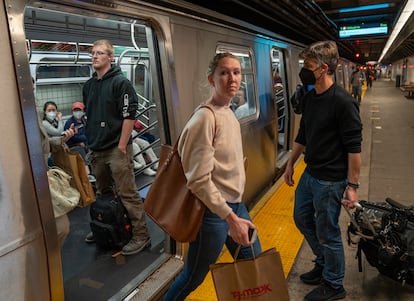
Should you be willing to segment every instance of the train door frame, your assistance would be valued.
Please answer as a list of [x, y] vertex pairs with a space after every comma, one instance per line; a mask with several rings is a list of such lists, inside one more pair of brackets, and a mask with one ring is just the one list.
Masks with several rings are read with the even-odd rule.
[[[47, 295], [53, 300], [64, 300], [62, 268], [55, 221], [52, 208], [49, 189], [47, 184], [46, 169], [40, 140], [41, 136], [37, 116], [31, 77], [28, 63], [26, 41], [22, 37], [22, 24], [24, 24], [23, 15], [27, 1], [9, 1], [5, 4], [9, 30], [14, 68], [21, 109], [21, 116], [14, 116], [16, 121], [20, 119], [24, 129], [24, 138], [27, 145], [21, 146], [26, 148], [28, 159], [26, 166], [23, 170], [30, 171], [26, 174], [32, 176], [31, 180], [27, 179], [25, 190], [30, 191], [34, 187], [32, 199], [37, 205], [37, 212], [32, 212], [31, 216], [36, 215], [40, 220], [42, 234], [41, 239], [43, 247], [40, 253], [34, 246], [35, 239], [30, 242], [32, 253], [23, 254], [28, 258], [37, 254], [36, 260], [29, 263], [24, 264], [28, 259], [23, 257], [15, 261], [20, 263], [19, 269], [23, 271], [32, 271], [26, 275], [33, 276], [26, 279], [19, 279], [18, 283], [31, 283], [33, 291], [29, 292], [31, 297], [36, 296], [41, 299]], [[22, 214], [23, 224], [27, 217]], [[44, 282], [48, 281], [46, 293]], [[15, 291], [17, 295], [26, 292]], [[47, 275], [41, 274], [44, 269]], [[31, 224], [32, 232], [35, 225]], [[29, 246], [29, 240], [25, 243]], [[13, 297], [18, 298], [15, 294]]]
[[[291, 116], [292, 112], [289, 99], [289, 79], [287, 69], [287, 60], [288, 54], [286, 50], [276, 45], [272, 45], [270, 52], [271, 64], [270, 69], [272, 81], [272, 98], [274, 102], [276, 114], [278, 121], [278, 125], [276, 147], [276, 168], [278, 172], [282, 171], [284, 166], [287, 162], [289, 155], [289, 150], [291, 146], [290, 138], [291, 126]], [[282, 106], [278, 108], [278, 103], [283, 102]], [[277, 52], [277, 57], [274, 56], [275, 52]], [[277, 74], [278, 79], [274, 78]]]
[[[166, 63], [169, 57], [168, 52], [173, 50], [166, 48], [165, 36], [171, 36], [171, 32], [160, 32], [168, 27], [168, 19], [163, 17], [157, 16], [161, 19], [159, 23], [154, 25], [155, 20], [152, 20], [153, 23], [146, 23], [147, 29], [148, 42], [157, 54], [153, 54], [150, 60], [150, 68], [158, 72], [152, 73], [154, 82], [159, 82], [159, 87], [154, 89], [154, 97], [159, 106], [158, 115], [162, 115], [159, 119], [161, 124], [160, 129], [160, 136], [163, 141], [170, 142], [171, 138], [169, 123], [168, 112], [171, 112], [168, 107], [168, 103], [173, 103], [170, 101], [164, 101], [168, 94], [164, 91], [176, 91], [176, 89], [171, 89], [170, 82], [166, 83], [158, 79], [165, 78], [172, 79], [167, 75], [171, 73], [166, 66], [170, 66], [170, 62]], [[56, 295], [51, 297], [54, 300], [63, 300], [63, 284], [61, 264], [61, 259], [58, 255], [56, 258], [47, 258], [51, 263], [49, 273], [51, 274], [50, 286], [52, 291], [57, 291]], [[166, 236], [165, 245], [165, 250], [169, 250], [161, 257], [158, 263], [158, 268], [162, 263], [166, 263], [173, 255], [181, 256], [183, 251], [180, 245], [173, 242]], [[92, 16], [90, 9], [80, 12], [81, 7], [75, 9], [71, 7], [72, 11], [71, 13], [83, 16]], [[181, 268], [182, 263], [173, 262], [172, 265], [177, 267], [170, 272], [175, 274], [177, 269]], [[51, 232], [45, 235], [46, 244], [53, 237], [55, 232]], [[47, 254], [60, 253], [54, 247], [47, 252]], [[62, 10], [67, 6], [64, 0], [58, 7]], [[108, 17], [114, 15], [108, 10], [104, 15]], [[27, 78], [30, 78], [30, 72], [26, 70], [22, 73], [26, 74]], [[22, 45], [18, 45], [22, 51], [19, 53], [26, 53]], [[46, 221], [43, 219], [44, 224], [50, 223], [50, 216]], [[139, 15], [134, 14], [133, 18], [141, 19]], [[43, 194], [48, 195], [48, 190], [46, 189]], [[134, 287], [130, 286], [127, 290], [133, 290]], [[125, 289], [119, 294], [126, 294]], [[50, 200], [49, 196], [49, 208], [51, 210]], [[28, 61], [27, 64], [20, 64], [24, 66], [28, 65]], [[156, 39], [162, 37], [161, 41]], [[90, 7], [86, 3], [85, 7]], [[25, 80], [19, 80], [21, 83]], [[156, 76], [158, 80], [154, 80]], [[171, 94], [174, 96], [174, 92]], [[122, 297], [120, 295], [116, 297]]]

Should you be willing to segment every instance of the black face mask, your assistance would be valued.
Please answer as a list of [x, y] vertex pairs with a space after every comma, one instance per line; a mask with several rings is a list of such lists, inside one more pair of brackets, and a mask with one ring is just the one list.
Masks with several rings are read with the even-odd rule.
[[314, 72], [308, 69], [304, 68], [302, 68], [299, 74], [299, 76], [304, 86], [305, 85], [314, 85], [316, 81], [316, 79], [314, 75]]

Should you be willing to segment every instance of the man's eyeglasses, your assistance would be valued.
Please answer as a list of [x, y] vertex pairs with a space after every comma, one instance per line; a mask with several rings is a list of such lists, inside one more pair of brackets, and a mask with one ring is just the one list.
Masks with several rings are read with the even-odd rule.
[[101, 56], [108, 53], [100, 51], [92, 51], [90, 52], [91, 56], [94, 56], [95, 54], [99, 56]]

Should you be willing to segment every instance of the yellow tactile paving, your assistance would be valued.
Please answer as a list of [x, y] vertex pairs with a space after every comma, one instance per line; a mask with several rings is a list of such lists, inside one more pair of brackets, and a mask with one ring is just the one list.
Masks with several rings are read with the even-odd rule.
[[[296, 227], [293, 220], [293, 197], [295, 187], [288, 187], [281, 178], [274, 186], [258, 203], [250, 212], [254, 223], [257, 227], [263, 250], [275, 247], [280, 253], [283, 265], [285, 276], [287, 276], [293, 264], [303, 240], [303, 236], [299, 232]], [[217, 301], [217, 299], [210, 272], [201, 286], [186, 298], [186, 301]], [[294, 179], [297, 184], [306, 164], [301, 160], [295, 168]], [[233, 260], [228, 251], [224, 251], [217, 262], [232, 262]]]

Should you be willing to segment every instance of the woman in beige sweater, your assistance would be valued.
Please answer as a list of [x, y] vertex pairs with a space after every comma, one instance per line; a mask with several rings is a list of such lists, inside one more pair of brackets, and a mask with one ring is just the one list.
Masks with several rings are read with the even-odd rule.
[[[238, 258], [252, 258], [248, 230], [255, 227], [241, 198], [244, 190], [245, 182], [244, 160], [240, 127], [239, 123], [229, 105], [231, 99], [239, 89], [242, 77], [240, 60], [230, 53], [222, 53], [216, 55], [211, 62], [208, 71], [208, 80], [214, 91], [212, 97], [204, 103], [212, 109], [203, 107], [197, 109], [184, 128], [179, 140], [178, 149], [187, 181], [187, 186], [207, 207], [197, 239], [190, 243], [187, 257], [184, 268], [165, 296], [164, 301], [182, 300], [202, 283], [209, 270], [209, 266], [215, 263], [225, 244], [233, 255], [238, 245], [242, 245]], [[256, 240], [252, 245], [257, 256], [261, 251], [260, 241]]]

